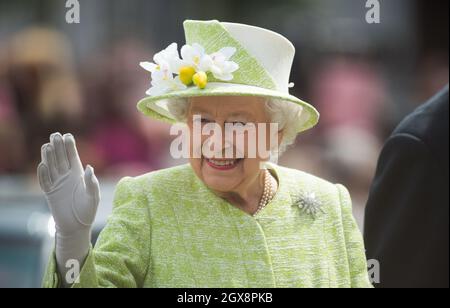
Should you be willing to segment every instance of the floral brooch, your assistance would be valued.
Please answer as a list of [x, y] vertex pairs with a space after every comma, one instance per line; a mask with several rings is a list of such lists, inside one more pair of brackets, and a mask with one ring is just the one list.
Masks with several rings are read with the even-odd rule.
[[322, 202], [316, 197], [315, 193], [311, 192], [307, 193], [303, 192], [298, 195], [298, 196], [294, 204], [300, 208], [301, 212], [310, 215], [315, 219], [319, 213], [325, 213], [323, 209], [322, 208]]
[[184, 45], [181, 49], [181, 59], [178, 52], [178, 47], [176, 43], [172, 43], [165, 49], [154, 55], [154, 62], [141, 62], [140, 66], [151, 73], [151, 87], [145, 94], [152, 96], [161, 95], [170, 91], [183, 90], [193, 84], [200, 89], [204, 89], [208, 82], [207, 72], [211, 73], [216, 79], [223, 81], [229, 81], [233, 79], [232, 73], [236, 71], [240, 66], [229, 59], [236, 53], [236, 48], [232, 47], [225, 47], [211, 54], [207, 54], [202, 46], [196, 43], [192, 45]]

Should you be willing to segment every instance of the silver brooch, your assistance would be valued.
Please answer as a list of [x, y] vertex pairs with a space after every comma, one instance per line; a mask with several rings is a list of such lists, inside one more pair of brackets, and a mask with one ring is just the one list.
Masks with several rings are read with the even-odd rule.
[[315, 219], [320, 212], [324, 214], [324, 210], [322, 208], [322, 203], [321, 201], [317, 199], [316, 195], [313, 191], [308, 193], [301, 193], [295, 203], [300, 209], [303, 213], [310, 215]]

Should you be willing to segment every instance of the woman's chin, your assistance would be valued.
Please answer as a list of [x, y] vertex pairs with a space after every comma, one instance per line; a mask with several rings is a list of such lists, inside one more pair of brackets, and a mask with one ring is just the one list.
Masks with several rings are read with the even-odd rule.
[[223, 183], [220, 183], [216, 181], [205, 181], [205, 185], [210, 189], [216, 192], [221, 193], [226, 193], [232, 191], [232, 185], [226, 186], [228, 185], [223, 185]]

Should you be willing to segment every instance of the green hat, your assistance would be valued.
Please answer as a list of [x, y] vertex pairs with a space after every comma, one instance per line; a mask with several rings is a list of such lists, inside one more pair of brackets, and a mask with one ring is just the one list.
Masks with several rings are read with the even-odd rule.
[[318, 122], [319, 114], [316, 109], [309, 104], [289, 94], [289, 88], [294, 85], [288, 82], [295, 52], [295, 48], [289, 40], [277, 33], [262, 28], [241, 24], [220, 22], [216, 20], [205, 21], [185, 20], [184, 25], [186, 45], [181, 48], [181, 59], [179, 55], [176, 42], [154, 56], [154, 63], [142, 62], [141, 66], [152, 73], [152, 87], [146, 92], [149, 96], [138, 102], [138, 109], [145, 115], [171, 123], [176, 123], [175, 119], [167, 107], [169, 101], [192, 97], [215, 96], [255, 96], [275, 99], [299, 105], [304, 109], [299, 118], [298, 132], [304, 131], [312, 127]]

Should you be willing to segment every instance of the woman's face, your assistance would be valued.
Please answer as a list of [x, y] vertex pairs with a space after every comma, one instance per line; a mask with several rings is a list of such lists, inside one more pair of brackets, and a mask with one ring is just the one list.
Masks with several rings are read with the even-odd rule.
[[[244, 190], [259, 176], [262, 163], [268, 160], [268, 152], [270, 148], [269, 118], [264, 108], [264, 99], [257, 97], [249, 97], [230, 96], [226, 97], [199, 97], [191, 99], [187, 117], [190, 134], [191, 153], [190, 163], [197, 176], [212, 190], [223, 193]], [[279, 141], [280, 135], [277, 130], [274, 137]], [[199, 128], [203, 129], [203, 134], [198, 136]], [[264, 151], [258, 150], [260, 146]], [[221, 132], [216, 131], [220, 128]], [[197, 156], [192, 155], [196, 152]], [[195, 142], [196, 138], [199, 142]]]

